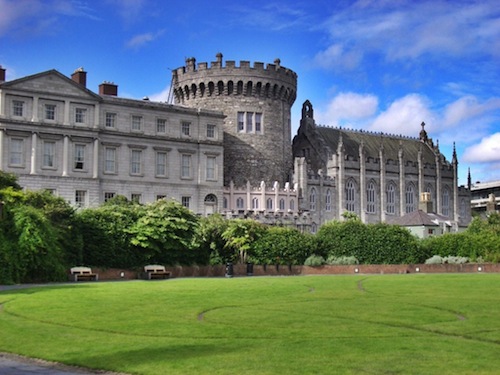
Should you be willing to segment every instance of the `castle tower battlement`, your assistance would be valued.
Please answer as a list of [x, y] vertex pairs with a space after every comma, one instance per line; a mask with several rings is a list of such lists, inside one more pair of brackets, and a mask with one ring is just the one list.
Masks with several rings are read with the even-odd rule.
[[291, 145], [291, 108], [296, 98], [297, 88], [297, 74], [288, 68], [282, 67], [278, 58], [271, 65], [256, 61], [253, 65], [248, 61], [240, 61], [238, 67], [234, 61], [224, 62], [220, 52], [211, 64], [204, 62], [197, 64], [194, 57], [186, 59], [186, 65], [172, 71], [172, 87], [175, 103], [194, 108], [201, 108], [222, 111], [226, 117], [224, 125], [224, 180], [226, 187], [231, 180], [238, 186], [243, 186], [247, 180], [253, 185], [257, 185], [263, 180], [269, 183], [277, 181], [282, 184], [290, 180], [293, 165]]

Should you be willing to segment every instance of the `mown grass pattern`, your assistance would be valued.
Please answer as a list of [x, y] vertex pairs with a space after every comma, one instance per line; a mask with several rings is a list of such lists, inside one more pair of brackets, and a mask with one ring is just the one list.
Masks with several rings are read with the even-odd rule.
[[0, 293], [0, 350], [76, 365], [139, 374], [412, 374], [498, 374], [500, 345], [500, 274], [421, 275], [335, 276], [183, 279], [149, 282], [142, 281], [75, 284], [18, 290]]

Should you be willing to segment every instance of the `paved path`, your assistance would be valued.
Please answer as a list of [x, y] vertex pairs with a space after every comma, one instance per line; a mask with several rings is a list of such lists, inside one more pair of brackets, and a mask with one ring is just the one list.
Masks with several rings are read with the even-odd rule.
[[0, 374], [3, 375], [80, 375], [88, 375], [103, 374], [111, 375], [116, 373], [101, 371], [93, 371], [76, 367], [67, 366], [57, 363], [38, 360], [28, 358], [11, 354], [4, 353], [0, 353]]

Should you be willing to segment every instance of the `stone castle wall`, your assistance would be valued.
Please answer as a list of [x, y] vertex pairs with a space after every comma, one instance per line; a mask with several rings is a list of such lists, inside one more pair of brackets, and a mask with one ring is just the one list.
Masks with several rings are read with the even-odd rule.
[[234, 61], [228, 61], [223, 65], [222, 55], [218, 54], [215, 62], [209, 67], [207, 63], [196, 64], [195, 58], [186, 59], [186, 66], [173, 70], [173, 90], [175, 103], [194, 108], [202, 108], [222, 111], [226, 116], [224, 127], [224, 185], [228, 186], [231, 180], [238, 186], [244, 186], [248, 180], [253, 185], [258, 185], [262, 180], [271, 183], [278, 180], [282, 185], [290, 180], [292, 168], [291, 133], [291, 107], [296, 99], [297, 75], [289, 69], [280, 66], [280, 60], [275, 60], [274, 64], [266, 64], [255, 62], [252, 67], [248, 61], [243, 61], [237, 66]]

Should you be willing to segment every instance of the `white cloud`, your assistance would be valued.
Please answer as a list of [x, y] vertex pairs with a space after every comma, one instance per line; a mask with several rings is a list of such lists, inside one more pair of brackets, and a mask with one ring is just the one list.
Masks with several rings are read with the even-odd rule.
[[345, 120], [351, 124], [360, 119], [366, 119], [376, 114], [378, 106], [378, 99], [376, 96], [369, 94], [361, 94], [349, 92], [347, 93], [341, 93], [334, 97], [329, 103], [325, 112], [323, 113], [318, 113], [318, 122], [336, 126], [341, 125]]
[[[392, 102], [388, 108], [377, 116], [369, 127], [370, 130], [393, 134], [399, 134], [411, 136], [418, 136], [421, 129], [420, 124], [424, 122], [431, 127], [435, 122], [436, 118], [435, 114], [429, 109], [428, 99], [418, 94], [409, 94]], [[429, 127], [425, 129], [429, 131]]]
[[460, 98], [446, 107], [444, 111], [443, 120], [443, 125], [448, 126], [453, 126], [461, 124], [470, 119], [478, 117], [500, 109], [500, 98], [491, 98], [482, 103], [474, 96], [468, 95]]
[[161, 36], [164, 32], [164, 30], [160, 30], [154, 33], [150, 32], [137, 35], [130, 39], [125, 45], [129, 48], [136, 49], [141, 47], [146, 44], [156, 39]]
[[[338, 10], [322, 26], [329, 33], [332, 43], [316, 56], [315, 61], [320, 57], [331, 57], [330, 61], [325, 59], [322, 66], [329, 62], [332, 69], [339, 66], [339, 57], [361, 56], [375, 52], [383, 56], [389, 61], [399, 60], [407, 63], [424, 55], [449, 56], [456, 58], [467, 55], [483, 55], [498, 56], [498, 50], [500, 30], [500, 11], [496, 0], [486, 0], [479, 2], [422, 1], [398, 2], [358, 1], [343, 9]], [[337, 51], [336, 55], [331, 53], [332, 47]]]
[[150, 100], [158, 102], [167, 102], [169, 98], [170, 88], [170, 86], [167, 86], [165, 89], [158, 93], [151, 94], [149, 97]]
[[476, 163], [489, 162], [500, 162], [500, 133], [498, 132], [493, 134], [482, 139], [480, 143], [467, 148], [464, 153], [463, 160], [466, 162]]

